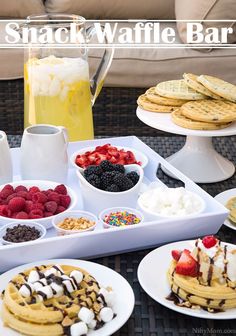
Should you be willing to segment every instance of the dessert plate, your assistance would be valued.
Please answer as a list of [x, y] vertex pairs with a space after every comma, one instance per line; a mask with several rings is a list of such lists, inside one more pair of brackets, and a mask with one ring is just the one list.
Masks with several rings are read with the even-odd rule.
[[[166, 299], [166, 298], [171, 292], [169, 284], [167, 280], [167, 271], [169, 266], [172, 259], [171, 252], [174, 248], [178, 250], [188, 249], [192, 250], [195, 244], [195, 240], [188, 241], [184, 241], [172, 243], [158, 248], [146, 255], [139, 265], [138, 270], [138, 279], [142, 287], [147, 294], [153, 299], [164, 306], [177, 312], [187, 315], [200, 318], [209, 319], [221, 320], [226, 319], [236, 319], [236, 308], [227, 310], [226, 312], [210, 313], [202, 309], [195, 309], [180, 307], [174, 304], [175, 303]], [[158, 269], [158, 271], [153, 271]]]
[[[15, 268], [5, 273], [0, 276], [0, 291], [2, 292], [6, 286], [9, 281], [17, 274], [27, 269], [37, 265], [57, 264], [61, 264], [70, 265], [83, 268], [96, 278], [99, 283], [103, 286], [111, 286], [116, 294], [116, 301], [114, 307], [114, 311], [117, 315], [112, 321], [104, 325], [101, 329], [95, 331], [91, 331], [87, 334], [90, 336], [106, 336], [111, 335], [114, 333], [124, 325], [130, 316], [133, 310], [134, 306], [134, 294], [132, 289], [128, 282], [118, 273], [102, 265], [91, 262], [79, 260], [67, 259], [53, 259], [51, 260], [46, 260], [28, 264], [21, 266]], [[19, 333], [9, 328], [3, 326], [2, 320], [0, 318], [0, 335], [9, 336], [19, 336]], [[2, 302], [0, 304], [0, 309], [1, 311]]]
[[[234, 189], [225, 190], [227, 191], [222, 192], [215, 196], [215, 199], [220, 203], [225, 206], [225, 205], [229, 199], [235, 196], [236, 196], [236, 188], [232, 188]], [[224, 222], [224, 226], [225, 225], [230, 228], [234, 230], [236, 230], [236, 224], [234, 225], [227, 217]]]

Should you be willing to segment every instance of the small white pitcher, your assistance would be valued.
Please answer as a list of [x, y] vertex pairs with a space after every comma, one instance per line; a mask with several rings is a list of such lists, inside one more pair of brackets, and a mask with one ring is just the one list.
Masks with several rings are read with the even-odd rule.
[[67, 135], [67, 130], [63, 127], [44, 124], [32, 126], [25, 129], [21, 144], [21, 175], [22, 179], [39, 180], [47, 180], [64, 183], [66, 182], [68, 170], [68, 159], [67, 148], [68, 144]]
[[0, 131], [0, 185], [7, 183], [12, 181], [13, 177], [12, 163], [10, 151], [8, 143], [6, 134], [2, 131]]

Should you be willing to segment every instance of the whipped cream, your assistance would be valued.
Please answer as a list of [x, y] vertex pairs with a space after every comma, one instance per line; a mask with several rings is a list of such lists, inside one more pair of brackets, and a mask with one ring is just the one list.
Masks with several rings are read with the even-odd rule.
[[200, 268], [201, 276], [199, 280], [206, 285], [209, 279], [209, 271], [210, 267], [212, 268], [211, 273], [212, 273], [211, 278], [212, 280], [217, 279], [220, 283], [224, 283], [227, 281], [236, 282], [236, 248], [226, 245], [226, 247], [223, 246], [222, 247], [218, 240], [214, 246], [210, 248], [206, 248], [203, 244], [201, 239], [196, 240], [196, 246], [192, 252], [192, 256], [199, 262]]
[[81, 58], [61, 58], [51, 55], [41, 59], [34, 58], [30, 59], [27, 63], [27, 69], [28, 75], [27, 84], [29, 85], [31, 93], [35, 96], [60, 96], [61, 100], [65, 99], [69, 91], [71, 84], [72, 84], [81, 80], [89, 81], [89, 76], [88, 63]]
[[184, 187], [177, 188], [157, 187], [149, 189], [142, 194], [139, 199], [139, 204], [145, 209], [154, 213], [158, 215], [165, 216], [183, 216], [192, 214], [196, 213], [200, 211], [202, 207], [202, 203], [199, 198], [194, 194], [188, 191]]

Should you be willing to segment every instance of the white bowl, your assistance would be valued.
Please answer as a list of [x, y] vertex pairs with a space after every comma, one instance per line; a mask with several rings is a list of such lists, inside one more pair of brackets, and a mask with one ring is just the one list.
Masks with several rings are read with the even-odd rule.
[[[99, 220], [104, 224], [102, 225], [106, 228], [115, 228], [120, 226], [113, 226], [109, 224], [107, 224], [104, 220], [104, 218], [105, 216], [111, 214], [109, 213], [120, 212], [126, 211], [135, 215], [140, 219], [140, 222], [137, 224], [132, 224], [132, 226], [134, 225], [138, 225], [142, 223], [144, 219], [144, 218], [141, 212], [133, 208], [121, 207], [115, 207], [111, 208], [108, 208], [99, 213]], [[126, 225], [128, 226], [124, 226], [122, 227], [127, 227], [131, 225]]]
[[126, 191], [118, 192], [108, 192], [94, 187], [84, 178], [83, 173], [79, 170], [76, 171], [77, 175], [79, 179], [85, 209], [88, 209], [97, 215], [101, 211], [107, 208], [120, 206], [125, 205], [129, 207], [136, 207], [137, 200], [141, 186], [144, 174], [143, 170], [140, 166], [135, 164], [136, 165], [129, 165], [125, 166], [125, 170], [127, 173], [133, 171], [137, 172], [139, 176], [139, 180], [135, 186], [130, 189]]
[[200, 204], [201, 204], [199, 209], [196, 211], [192, 213], [185, 215], [163, 215], [157, 212], [152, 211], [147, 208], [141, 203], [140, 199], [142, 195], [138, 198], [138, 208], [143, 212], [145, 219], [146, 220], [150, 221], [155, 220], [161, 220], [173, 218], [179, 219], [188, 217], [195, 216], [201, 213], [205, 210], [206, 205], [205, 202], [200, 196], [193, 192], [185, 190], [190, 195], [194, 195], [195, 198], [199, 200]]
[[[60, 184], [56, 182], [37, 180], [24, 180], [22, 181], [18, 181], [10, 183], [13, 187], [14, 188], [20, 185], [22, 185], [28, 188], [35, 186], [39, 187], [40, 190], [54, 189], [55, 187], [59, 185]], [[34, 219], [24, 219], [26, 220], [10, 218], [2, 216], [0, 216], [0, 225], [3, 225], [12, 222], [18, 223], [20, 221], [26, 223], [34, 222], [36, 220]], [[71, 203], [67, 210], [71, 210], [74, 209], [77, 203], [77, 197], [75, 193], [71, 188], [66, 185], [65, 185], [67, 189], [68, 193], [68, 194], [71, 198]], [[37, 222], [42, 225], [47, 229], [51, 227], [52, 225], [52, 220], [54, 216], [56, 215], [48, 217], [42, 218], [37, 219]], [[3, 189], [6, 184], [0, 186], [0, 191]]]
[[[83, 232], [90, 231], [94, 230], [96, 226], [98, 221], [97, 217], [93, 214], [89, 212], [85, 211], [76, 210], [74, 211], [66, 211], [55, 216], [52, 221], [53, 225], [57, 232], [57, 233], [59, 236], [64, 235], [69, 235], [77, 233], [81, 233]], [[90, 220], [95, 222], [94, 226], [84, 230], [66, 230], [59, 227], [58, 228], [58, 224], [66, 218], [81, 218], [79, 217], [84, 217]]]
[[[148, 162], [148, 159], [146, 155], [145, 155], [141, 152], [133, 148], [121, 146], [117, 146], [115, 145], [113, 146], [120, 150], [123, 149], [126, 151], [132, 151], [137, 161], [142, 163], [141, 166], [144, 169], [146, 166]], [[85, 169], [80, 167], [77, 164], [76, 166], [75, 160], [77, 156], [83, 154], [88, 151], [92, 151], [94, 150], [96, 146], [94, 148], [94, 146], [92, 147], [86, 147], [80, 150], [73, 153], [70, 158], [71, 163], [73, 167], [82, 171]]]
[[[32, 240], [29, 242], [36, 241], [37, 241], [43, 238], [44, 238], [45, 235], [47, 231], [46, 230], [44, 226], [36, 222], [23, 222], [25, 221], [20, 219], [16, 222], [12, 222], [7, 224], [1, 228], [0, 233], [0, 239], [1, 239], [3, 244], [5, 245], [20, 244], [18, 243], [8, 241], [3, 238], [8, 228], [12, 228], [18, 225], [18, 224], [23, 225], [27, 225], [27, 226], [36, 228], [40, 233], [40, 237], [38, 239]], [[21, 242], [24, 243], [28, 243], [26, 242]]]

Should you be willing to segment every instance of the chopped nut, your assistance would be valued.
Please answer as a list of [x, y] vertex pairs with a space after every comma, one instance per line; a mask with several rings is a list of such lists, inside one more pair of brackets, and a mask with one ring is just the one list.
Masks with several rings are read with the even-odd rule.
[[77, 231], [89, 229], [95, 225], [95, 222], [88, 219], [84, 217], [79, 217], [81, 218], [66, 218], [61, 222], [58, 225], [59, 228], [66, 230], [73, 230]]
[[63, 327], [71, 326], [73, 324], [73, 320], [72, 320], [67, 316], [63, 319], [62, 324]]

